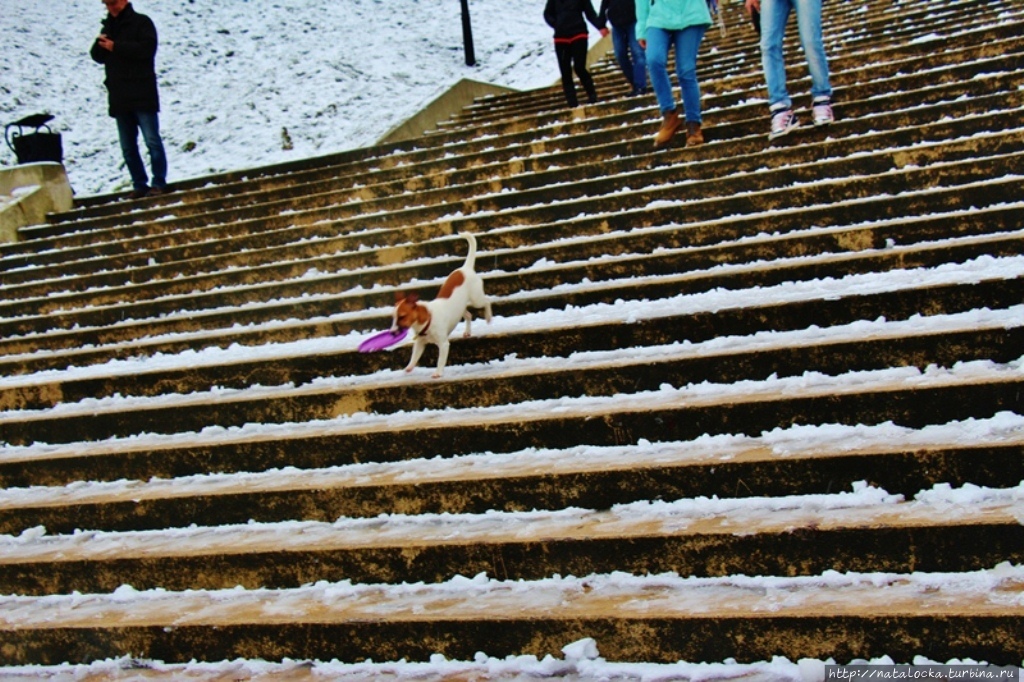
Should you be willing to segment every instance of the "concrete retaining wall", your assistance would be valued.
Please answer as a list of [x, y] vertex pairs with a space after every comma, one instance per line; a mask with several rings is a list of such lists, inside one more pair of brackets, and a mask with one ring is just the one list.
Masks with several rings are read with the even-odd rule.
[[387, 144], [415, 138], [435, 128], [439, 122], [446, 120], [459, 113], [476, 99], [484, 96], [515, 92], [510, 88], [464, 78], [434, 100], [418, 113], [392, 129], [379, 139], [377, 144]]
[[46, 223], [46, 214], [68, 210], [72, 207], [73, 199], [71, 187], [63, 165], [55, 162], [38, 162], [0, 169], [0, 244], [18, 241], [18, 231], [21, 227]]

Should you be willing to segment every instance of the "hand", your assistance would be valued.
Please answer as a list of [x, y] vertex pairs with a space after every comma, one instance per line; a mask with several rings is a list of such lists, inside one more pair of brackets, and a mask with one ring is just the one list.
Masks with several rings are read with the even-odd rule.
[[599, 30], [602, 37], [606, 37], [608, 36], [610, 32], [608, 28], [603, 28]]
[[760, 12], [760, 0], [745, 0], [745, 7], [749, 15], [754, 11]]
[[112, 52], [114, 48], [114, 43], [106, 34], [101, 34], [97, 40], [98, 45], [103, 49], [107, 50]]
[[642, 49], [646, 51], [647, 45], [647, 43], [646, 39], [640, 39], [639, 38], [638, 43]]

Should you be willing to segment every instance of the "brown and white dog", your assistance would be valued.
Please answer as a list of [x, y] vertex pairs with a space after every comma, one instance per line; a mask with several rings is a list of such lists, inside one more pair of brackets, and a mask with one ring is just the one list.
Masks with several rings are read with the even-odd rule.
[[392, 333], [402, 329], [411, 329], [414, 335], [412, 357], [404, 371], [412, 372], [429, 342], [438, 346], [438, 362], [433, 378], [441, 377], [446, 364], [449, 350], [449, 336], [461, 319], [465, 321], [464, 338], [471, 335], [471, 315], [467, 307], [483, 308], [486, 321], [490, 324], [492, 317], [491, 302], [484, 292], [482, 280], [475, 271], [477, 244], [474, 234], [460, 233], [469, 242], [469, 250], [464, 264], [448, 276], [435, 299], [428, 302], [421, 302], [415, 294], [405, 295], [396, 292], [396, 306], [393, 317]]

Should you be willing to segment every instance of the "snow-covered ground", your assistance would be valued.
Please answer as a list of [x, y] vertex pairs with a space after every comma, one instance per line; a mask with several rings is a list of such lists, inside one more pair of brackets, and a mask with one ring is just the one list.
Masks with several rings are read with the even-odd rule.
[[[473, 0], [469, 1], [476, 65], [466, 66], [459, 1], [436, 2], [361, 0], [307, 0], [188, 2], [181, 0], [134, 0], [133, 6], [156, 22], [160, 41], [157, 64], [162, 107], [161, 126], [169, 158], [169, 181], [299, 159], [370, 145], [464, 77], [522, 90], [551, 84], [558, 78], [551, 33], [542, 16], [543, 3], [532, 0]], [[0, 34], [8, 39], [0, 59], [0, 125], [43, 111], [55, 115], [51, 127], [62, 134], [68, 175], [76, 194], [86, 195], [123, 189], [130, 185], [118, 147], [115, 124], [108, 116], [102, 68], [87, 55], [106, 10], [98, 0], [42, 0], [28, 3], [0, 0]], [[0, 151], [0, 165], [14, 165], [14, 154], [5, 146]]]

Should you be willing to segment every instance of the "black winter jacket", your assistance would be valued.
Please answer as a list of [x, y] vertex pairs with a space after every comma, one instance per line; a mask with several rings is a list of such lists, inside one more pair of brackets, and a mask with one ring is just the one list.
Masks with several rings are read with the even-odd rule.
[[104, 49], [95, 41], [89, 53], [93, 60], [104, 65], [106, 77], [104, 82], [108, 90], [109, 115], [114, 116], [135, 111], [159, 112], [159, 102], [155, 69], [155, 56], [157, 49], [157, 32], [154, 24], [147, 16], [137, 13], [129, 2], [116, 18], [108, 14], [102, 23], [101, 33], [107, 35], [115, 44], [112, 52]]
[[605, 28], [605, 23], [598, 16], [589, 0], [547, 0], [544, 12], [545, 21], [554, 29], [554, 36], [556, 40], [573, 38], [589, 33], [583, 15], [596, 27], [600, 29]]
[[599, 12], [599, 16], [614, 26], [623, 27], [632, 27], [636, 22], [636, 9], [635, 0], [603, 0]]

